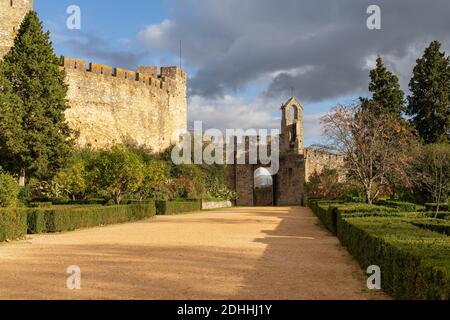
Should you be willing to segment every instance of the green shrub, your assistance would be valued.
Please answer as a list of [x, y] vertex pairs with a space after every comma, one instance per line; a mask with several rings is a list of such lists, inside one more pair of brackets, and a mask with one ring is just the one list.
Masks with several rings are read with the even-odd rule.
[[101, 207], [97, 206], [93, 206], [74, 208], [63, 208], [47, 211], [45, 216], [47, 232], [55, 232], [70, 231], [78, 229], [93, 227], [103, 225], [122, 223], [141, 220], [155, 215], [155, 208], [153, 203], [149, 204], [141, 205], [125, 205], [107, 206]]
[[363, 204], [349, 203], [343, 203], [316, 201], [310, 201], [310, 206], [313, 211], [324, 225], [329, 231], [336, 235], [337, 233], [337, 223], [338, 215], [343, 215], [347, 216], [352, 215], [362, 215], [371, 216], [376, 215], [382, 213], [383, 215], [394, 214], [398, 213], [398, 209], [381, 206]]
[[416, 227], [406, 219], [402, 218], [345, 218], [339, 217], [337, 226], [339, 239], [348, 250], [360, 263], [364, 269], [374, 264], [381, 268], [383, 276], [382, 280], [383, 288], [387, 293], [398, 299], [421, 299], [446, 300], [450, 298], [450, 237]]
[[52, 198], [54, 199], [50, 199], [52, 204], [57, 205], [66, 205], [70, 204], [72, 200], [69, 198]]
[[17, 205], [18, 199], [21, 189], [16, 179], [10, 175], [5, 173], [0, 173], [0, 207], [14, 207]]
[[319, 203], [316, 208], [315, 214], [328, 230], [334, 234], [336, 234], [337, 231], [336, 226], [336, 218], [337, 212], [336, 207], [328, 204], [321, 204]]
[[416, 226], [422, 228], [426, 229], [443, 234], [450, 236], [450, 221], [446, 220], [434, 219], [423, 219], [425, 220], [412, 221], [411, 223]]
[[158, 215], [171, 215], [185, 213], [190, 212], [201, 211], [201, 201], [156, 201], [156, 210]]
[[372, 213], [383, 212], [390, 213], [399, 212], [399, 210], [395, 208], [393, 208], [382, 206], [374, 205], [362, 204], [358, 204], [352, 203], [350, 204], [342, 204], [337, 207], [340, 213], [346, 214], [355, 213]]
[[446, 219], [450, 220], [450, 212], [447, 212], [441, 211], [438, 213], [437, 214], [435, 210], [434, 212], [423, 212], [423, 214], [425, 217], [432, 218], [442, 219]]
[[45, 218], [46, 210], [37, 208], [38, 209], [31, 209], [27, 210], [27, 230], [28, 234], [36, 234], [41, 233], [46, 231], [46, 222]]
[[0, 242], [7, 240], [14, 240], [26, 235], [27, 231], [27, 213], [25, 209], [0, 209]]
[[385, 212], [381, 211], [379, 212], [361, 212], [345, 213], [340, 215], [341, 217], [346, 218], [373, 218], [377, 217], [386, 218], [392, 217], [390, 218], [404, 218], [411, 219], [422, 218], [426, 218], [428, 217], [425, 213], [421, 212]]
[[44, 208], [36, 210], [29, 209], [28, 214], [28, 230], [30, 233], [51, 232], [60, 232], [105, 225], [136, 221], [151, 217], [156, 214], [155, 206], [153, 202], [143, 204], [106, 206], [86, 206], [55, 206], [51, 208]]
[[346, 202], [355, 203], [365, 203], [365, 199], [363, 197], [348, 196], [344, 198]]
[[[425, 206], [427, 211], [432, 211], [436, 212], [438, 208], [438, 204], [436, 203], [426, 203]], [[443, 203], [439, 204], [439, 211], [449, 211], [449, 204], [447, 203]]]
[[416, 204], [408, 202], [397, 201], [391, 200], [384, 200], [379, 202], [381, 203], [379, 204], [386, 206], [399, 209], [400, 211], [405, 212], [416, 212], [418, 209], [416, 205]]
[[52, 202], [31, 202], [29, 205], [29, 207], [34, 208], [48, 208], [52, 206]]

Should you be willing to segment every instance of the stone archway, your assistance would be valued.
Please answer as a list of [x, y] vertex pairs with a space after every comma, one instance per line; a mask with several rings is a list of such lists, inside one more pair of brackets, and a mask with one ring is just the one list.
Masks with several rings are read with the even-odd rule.
[[274, 178], [271, 174], [267, 169], [263, 167], [258, 167], [254, 172], [254, 184], [253, 182], [254, 190], [254, 196], [253, 198], [254, 206], [274, 206], [276, 201], [275, 200], [274, 192], [275, 184]]

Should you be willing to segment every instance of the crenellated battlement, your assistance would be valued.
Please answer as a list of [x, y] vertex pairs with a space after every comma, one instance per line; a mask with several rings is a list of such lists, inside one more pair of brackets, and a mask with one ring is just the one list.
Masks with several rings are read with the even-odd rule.
[[185, 83], [187, 80], [187, 75], [184, 71], [177, 67], [161, 67], [158, 73], [158, 67], [154, 66], [139, 66], [138, 70], [136, 71], [120, 68], [115, 68], [111, 66], [91, 62], [89, 65], [83, 60], [67, 57], [63, 57], [61, 60], [61, 66], [67, 70], [75, 70], [79, 72], [106, 77], [110, 77], [119, 79], [125, 82], [135, 82], [146, 85], [154, 89], [159, 89], [171, 92], [177, 90], [177, 82], [181, 82]]
[[157, 152], [163, 150], [173, 143], [172, 138], [177, 130], [184, 130], [187, 126], [187, 105], [186, 96], [187, 74], [179, 68], [173, 67], [140, 66], [136, 71], [92, 62], [88, 63], [83, 60], [67, 57], [62, 57], [60, 67], [65, 70], [67, 83], [69, 87], [67, 98], [71, 107], [66, 113], [66, 117], [72, 129], [78, 133], [77, 143], [81, 146], [91, 146], [95, 148], [103, 148], [108, 147], [115, 143], [130, 143], [150, 147]]
[[[136, 70], [129, 70], [67, 57], [62, 57], [60, 63], [60, 68], [65, 70], [66, 75], [65, 80], [68, 87], [67, 100], [70, 106], [65, 113], [66, 120], [75, 134], [77, 145], [83, 147], [89, 146], [96, 149], [108, 148], [116, 143], [127, 143], [138, 146], [146, 146], [156, 152], [164, 150], [176, 141], [176, 133], [187, 129], [187, 74], [178, 67], [171, 67], [141, 66]], [[33, 0], [0, 0], [0, 61], [11, 48], [20, 25], [28, 11], [32, 9]]]

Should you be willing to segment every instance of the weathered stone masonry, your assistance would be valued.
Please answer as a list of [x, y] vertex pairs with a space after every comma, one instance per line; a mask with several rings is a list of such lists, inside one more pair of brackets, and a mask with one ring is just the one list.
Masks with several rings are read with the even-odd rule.
[[68, 99], [71, 107], [66, 113], [66, 118], [72, 129], [78, 132], [77, 141], [80, 146], [91, 146], [95, 148], [107, 148], [116, 143], [128, 143], [136, 145], [149, 147], [156, 151], [161, 151], [168, 147], [174, 142], [178, 142], [177, 131], [187, 129], [186, 73], [177, 67], [162, 67], [159, 75], [156, 67], [139, 67], [138, 72], [92, 63], [87, 68], [84, 61], [65, 57], [62, 64], [66, 73], [66, 81], [69, 86]]
[[[268, 167], [262, 164], [228, 165], [228, 186], [237, 193], [238, 197], [236, 204], [241, 206], [268, 205], [296, 205], [305, 204], [306, 199], [305, 188], [305, 183], [314, 172], [320, 173], [326, 167], [336, 169], [342, 176], [346, 176], [342, 166], [344, 160], [342, 156], [331, 154], [327, 152], [304, 148], [304, 132], [303, 109], [299, 101], [295, 98], [291, 98], [281, 106], [282, 115], [281, 128], [281, 134], [279, 138], [280, 147], [279, 170], [277, 174], [272, 177], [273, 181], [273, 187], [259, 190], [255, 188], [254, 182], [255, 178], [254, 175], [256, 170], [261, 167]], [[246, 141], [246, 149], [248, 154], [249, 146], [248, 148], [249, 141]], [[269, 141], [269, 151], [272, 148]]]
[[[66, 118], [71, 128], [76, 132], [77, 144], [81, 146], [90, 146], [97, 149], [109, 147], [117, 143], [127, 143], [147, 147], [156, 152], [161, 151], [168, 147], [174, 142], [178, 142], [179, 130], [187, 129], [187, 101], [186, 97], [187, 77], [186, 73], [177, 67], [162, 67], [159, 72], [157, 67], [139, 67], [137, 72], [94, 63], [87, 65], [85, 61], [69, 58], [63, 58], [61, 67], [65, 69], [67, 85], [69, 85], [68, 98], [70, 108], [66, 113]], [[12, 46], [17, 32], [24, 17], [33, 6], [33, 0], [0, 0], [0, 60], [7, 53]]]
[[0, 0], [0, 58], [1, 60], [13, 45], [15, 36], [25, 15], [32, 9], [33, 5], [33, 0]]

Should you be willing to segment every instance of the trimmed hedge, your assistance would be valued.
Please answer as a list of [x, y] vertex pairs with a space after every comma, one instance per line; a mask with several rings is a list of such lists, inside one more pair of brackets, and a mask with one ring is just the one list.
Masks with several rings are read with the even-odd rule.
[[343, 245], [347, 247], [348, 251], [356, 258], [364, 269], [372, 265], [378, 265], [382, 271], [382, 280], [383, 290], [397, 299], [422, 299], [445, 300], [450, 299], [450, 237], [414, 226], [406, 220], [401, 218], [340, 218], [338, 220], [338, 236]]
[[348, 216], [353, 214], [371, 216], [379, 214], [387, 215], [388, 214], [396, 214], [399, 212], [398, 209], [380, 206], [363, 204], [348, 203], [326, 202], [316, 201], [312, 201], [308, 204], [310, 204], [311, 208], [316, 215], [329, 231], [336, 235], [337, 233], [337, 223], [338, 215], [343, 215]]
[[75, 200], [68, 198], [51, 198], [45, 197], [47, 198], [35, 198], [30, 202], [30, 206], [35, 203], [49, 203], [55, 205], [104, 205], [108, 202], [104, 199], [99, 198], [97, 199], [91, 199]]
[[26, 209], [0, 209], [0, 242], [8, 240], [14, 240], [22, 237], [27, 234], [27, 213]]
[[173, 215], [197, 211], [201, 211], [201, 201], [156, 201], [155, 206], [156, 204], [156, 211], [158, 215]]
[[[432, 211], [436, 212], [437, 210], [438, 204], [436, 203], [426, 203], [425, 206], [427, 211]], [[441, 203], [439, 206], [439, 210], [442, 211], [448, 211], [450, 210], [449, 207], [450, 207], [448, 203]]]
[[424, 216], [430, 218], [445, 219], [450, 220], [450, 212], [439, 211], [437, 214], [435, 210], [434, 212], [424, 212]]
[[29, 205], [29, 207], [34, 208], [48, 208], [52, 206], [52, 202], [31, 202]]
[[45, 217], [46, 211], [43, 209], [30, 209], [27, 213], [27, 226], [28, 226], [27, 230], [28, 234], [36, 234], [44, 232], [46, 232], [46, 222]]
[[427, 229], [431, 231], [437, 232], [445, 235], [450, 236], [450, 221], [446, 220], [434, 219], [423, 219], [425, 220], [413, 221], [411, 222], [413, 225], [422, 228]]
[[65, 206], [36, 210], [28, 212], [28, 228], [30, 233], [51, 232], [60, 232], [92, 227], [103, 225], [122, 223], [140, 220], [154, 216], [156, 212], [154, 203], [130, 205], [110, 206], [83, 206], [77, 207]]
[[418, 208], [417, 208], [416, 204], [408, 202], [399, 201], [389, 200], [382, 200], [378, 203], [384, 206], [395, 208], [396, 208], [403, 212], [413, 212], [417, 211]]

